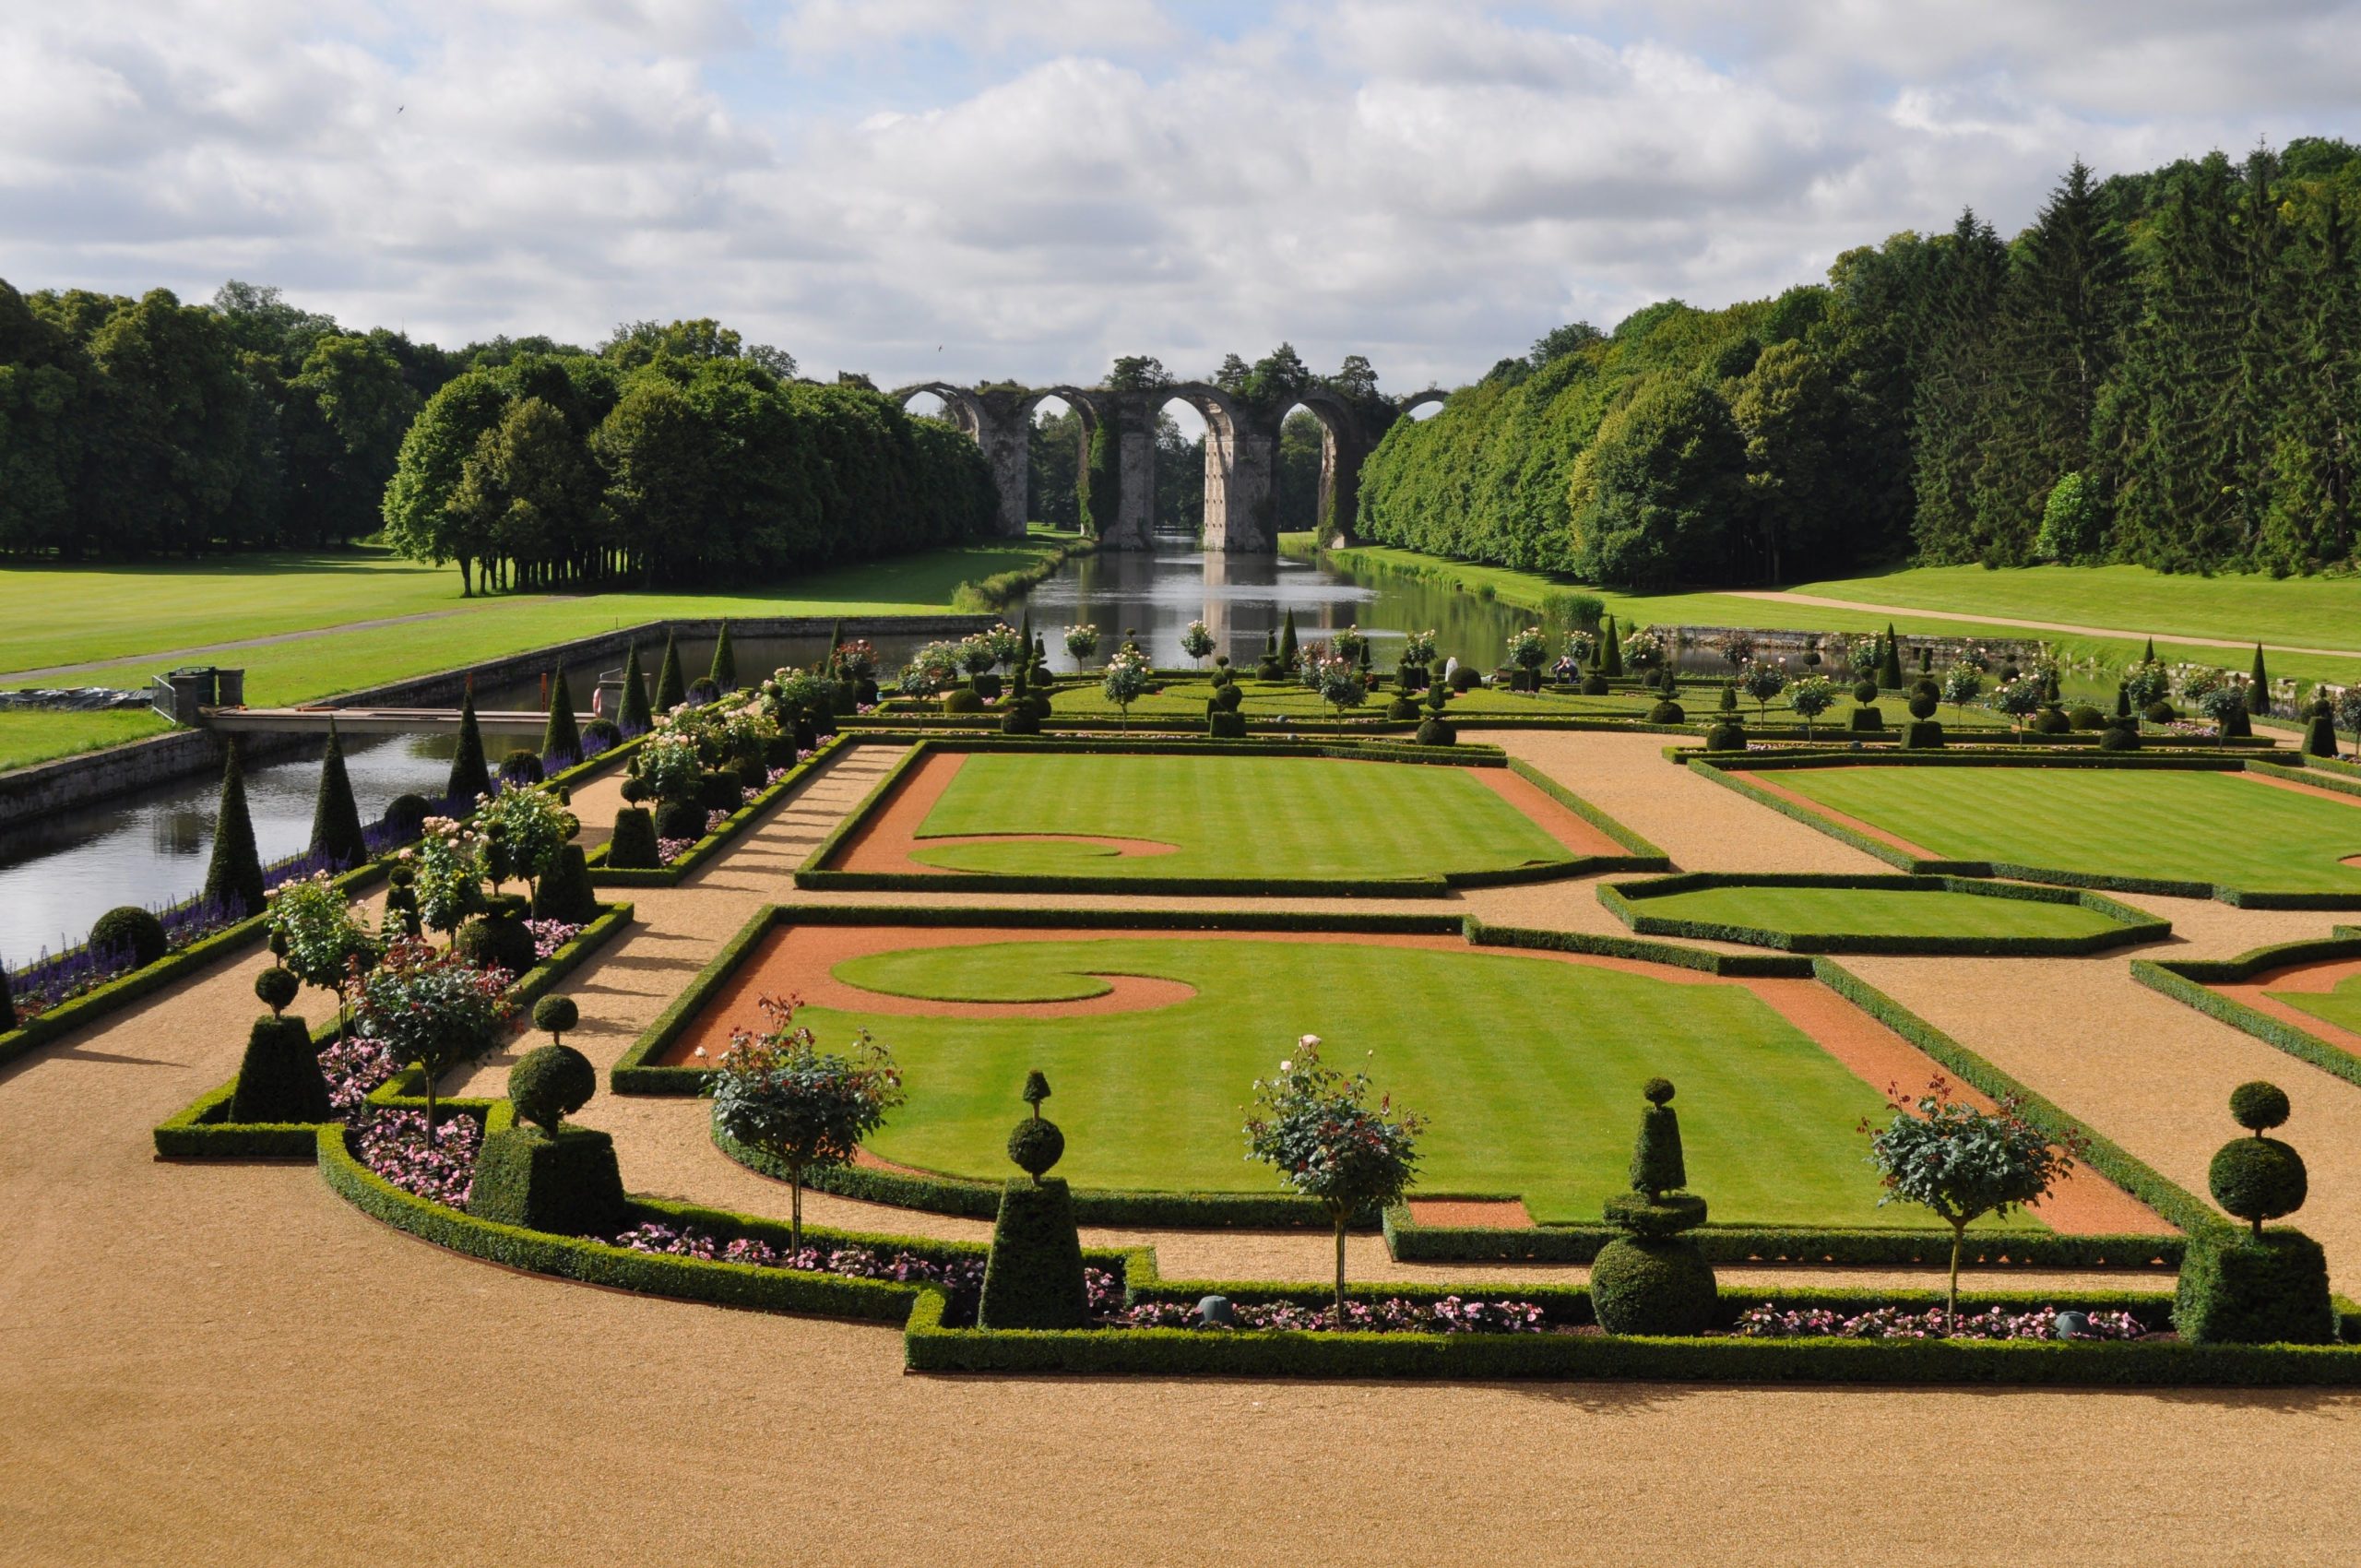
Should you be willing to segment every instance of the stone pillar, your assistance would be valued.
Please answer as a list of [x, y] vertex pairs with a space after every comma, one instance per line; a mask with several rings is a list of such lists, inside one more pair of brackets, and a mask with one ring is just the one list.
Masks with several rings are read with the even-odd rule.
[[991, 469], [998, 498], [997, 516], [998, 532], [1004, 537], [1022, 537], [1029, 519], [1030, 438], [1030, 407], [1022, 393], [998, 390], [976, 395], [972, 432]]
[[1223, 422], [1208, 416], [1204, 437], [1203, 505], [1201, 526], [1201, 547], [1209, 553], [1223, 551], [1228, 530], [1228, 491], [1232, 455]]
[[[1155, 406], [1148, 403], [1144, 395], [1133, 394], [1109, 398], [1102, 416], [1112, 421], [1111, 435], [1115, 445], [1117, 498], [1112, 526], [1102, 528], [1099, 544], [1101, 550], [1145, 551], [1152, 547], [1155, 499]], [[1094, 513], [1100, 503], [1094, 493]]]
[[1227, 444], [1228, 460], [1224, 480], [1224, 505], [1220, 535], [1216, 537], [1209, 506], [1204, 547], [1208, 552], [1266, 553], [1276, 548], [1273, 519], [1273, 485], [1277, 441], [1275, 434], [1256, 428], [1235, 429]]

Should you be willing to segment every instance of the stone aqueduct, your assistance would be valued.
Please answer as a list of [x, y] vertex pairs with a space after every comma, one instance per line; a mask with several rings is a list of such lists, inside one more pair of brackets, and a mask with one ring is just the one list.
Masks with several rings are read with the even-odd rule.
[[1103, 550], [1149, 549], [1156, 492], [1156, 422], [1160, 410], [1176, 399], [1194, 408], [1205, 421], [1203, 544], [1208, 553], [1269, 552], [1275, 549], [1275, 481], [1281, 423], [1299, 406], [1311, 412], [1323, 427], [1319, 513], [1331, 541], [1354, 540], [1360, 465], [1393, 422], [1446, 396], [1432, 388], [1396, 401], [1384, 401], [1375, 412], [1323, 388], [1309, 388], [1275, 408], [1259, 407], [1211, 384], [1192, 381], [1125, 388], [996, 385], [970, 388], [942, 382], [916, 383], [893, 391], [897, 403], [929, 393], [943, 402], [945, 417], [978, 442], [991, 466], [999, 497], [999, 529], [1010, 537], [1024, 532], [1028, 512], [1030, 433], [1037, 407], [1054, 397], [1079, 414], [1086, 444], [1101, 427], [1113, 432], [1117, 493], [1109, 522], [1105, 504], [1094, 496]]

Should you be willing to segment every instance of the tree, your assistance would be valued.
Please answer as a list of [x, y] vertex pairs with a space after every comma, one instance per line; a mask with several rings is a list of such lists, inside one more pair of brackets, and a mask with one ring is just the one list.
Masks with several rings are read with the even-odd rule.
[[338, 732], [332, 719], [318, 787], [309, 845], [311, 852], [340, 869], [357, 866], [368, 858], [368, 849]]
[[2095, 486], [2087, 482], [2081, 471], [2068, 471], [2059, 477], [2047, 497], [2032, 552], [2035, 560], [2065, 564], [2089, 560], [2102, 553], [2106, 523]]
[[1204, 658], [1215, 650], [1216, 642], [1205, 622], [1200, 619], [1190, 623], [1181, 635], [1180, 643], [1182, 650], [1201, 666]]
[[2264, 660], [2262, 646], [2258, 642], [2255, 647], [2248, 690], [2247, 704], [2254, 717], [2268, 717], [2272, 711], [2270, 682]]
[[1394, 1110], [1388, 1095], [1370, 1103], [1373, 1087], [1366, 1072], [1345, 1076], [1321, 1061], [1319, 1037], [1306, 1034], [1273, 1078], [1254, 1081], [1254, 1105], [1244, 1128], [1250, 1158], [1274, 1168], [1289, 1190], [1321, 1203], [1331, 1218], [1335, 1239], [1335, 1322], [1340, 1329], [1345, 1324], [1346, 1233], [1354, 1218], [1398, 1203], [1416, 1178], [1416, 1140], [1425, 1123], [1418, 1114]]
[[1122, 728], [1128, 729], [1128, 707], [1146, 691], [1153, 673], [1148, 659], [1126, 647], [1110, 655], [1102, 673], [1102, 693], [1108, 700], [1117, 705], [1121, 712]]
[[708, 677], [718, 690], [725, 694], [736, 691], [739, 687], [738, 671], [728, 624], [725, 619], [720, 624], [712, 658]]
[[245, 792], [242, 759], [236, 741], [225, 742], [225, 766], [217, 812], [214, 838], [202, 897], [240, 917], [261, 910], [265, 903], [263, 874]]
[[635, 642], [628, 648], [617, 718], [618, 726], [626, 737], [644, 731], [653, 723], [646, 682]]
[[351, 974], [377, 963], [383, 946], [370, 929], [365, 916], [324, 873], [285, 884], [271, 893], [265, 922], [282, 966], [306, 985], [338, 993], [340, 1034], [346, 1027], [344, 986]]
[[1878, 1204], [1912, 1203], [1928, 1208], [1952, 1229], [1947, 1318], [1955, 1331], [1958, 1322], [1958, 1272], [1965, 1229], [1985, 1215], [2004, 1216], [2047, 1194], [2055, 1184], [2070, 1173], [2088, 1141], [2075, 1129], [2057, 1144], [2024, 1119], [2014, 1099], [2003, 1099], [1991, 1113], [1952, 1099], [1949, 1083], [1939, 1076], [1915, 1102], [1890, 1100], [1892, 1121], [1870, 1136], [1870, 1161], [1878, 1170], [1883, 1190]]
[[791, 1187], [791, 1252], [802, 1253], [801, 1199], [805, 1179], [812, 1170], [845, 1165], [904, 1098], [900, 1077], [889, 1052], [861, 1031], [848, 1054], [822, 1052], [810, 1028], [794, 1024], [796, 1004], [765, 997], [760, 1003], [770, 1022], [766, 1031], [737, 1030], [713, 1077], [713, 1123], [718, 1132], [770, 1158], [786, 1170]]
[[1686, 379], [1667, 376], [1651, 382], [1601, 422], [1596, 441], [1573, 462], [1570, 499], [1574, 571], [1587, 580], [1653, 589], [1679, 581], [1716, 579], [1726, 572], [1728, 518], [1741, 506], [1746, 447], [1726, 406], [1714, 393]]
[[653, 701], [654, 710], [659, 714], [669, 714], [686, 701], [685, 684], [674, 636], [668, 632], [665, 648], [657, 679]]
[[1786, 689], [1788, 683], [1784, 670], [1773, 663], [1758, 659], [1750, 662], [1742, 673], [1740, 683], [1742, 689], [1758, 702], [1758, 721], [1767, 722], [1767, 702]]
[[456, 810], [465, 813], [480, 798], [492, 793], [492, 782], [474, 703], [471, 680], [464, 694], [457, 742], [451, 767], [446, 779], [445, 796]]
[[1535, 340], [1526, 357], [1526, 362], [1534, 371], [1546, 368], [1549, 362], [1562, 356], [1604, 340], [1605, 335], [1586, 322], [1573, 322], [1554, 328]]
[[562, 665], [554, 671], [551, 683], [546, 724], [540, 748], [543, 755], [567, 758], [577, 765], [582, 759], [583, 744], [566, 673]]
[[479, 968], [453, 950], [435, 948], [432, 944], [403, 938], [394, 941], [376, 968], [351, 972], [344, 992], [360, 1036], [384, 1045], [396, 1062], [419, 1069], [422, 1078], [428, 1148], [436, 1143], [438, 1079], [459, 1062], [482, 1053], [496, 1044], [512, 1007], [506, 999], [507, 978], [504, 970]]
[[1796, 682], [1787, 693], [1789, 705], [1805, 722], [1808, 741], [1811, 736], [1813, 721], [1835, 704], [1840, 690], [1833, 682], [1815, 674]]

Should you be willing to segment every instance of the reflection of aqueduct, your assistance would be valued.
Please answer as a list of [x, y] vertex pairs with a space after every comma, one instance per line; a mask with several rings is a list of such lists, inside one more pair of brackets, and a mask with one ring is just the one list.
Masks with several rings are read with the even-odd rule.
[[1086, 444], [1102, 425], [1114, 434], [1117, 491], [1111, 508], [1093, 495], [1093, 513], [1113, 519], [1101, 524], [1102, 549], [1148, 549], [1154, 515], [1157, 416], [1166, 404], [1178, 398], [1198, 410], [1205, 422], [1203, 543], [1208, 552], [1267, 552], [1275, 549], [1274, 487], [1281, 422], [1297, 406], [1319, 419], [1323, 431], [1319, 507], [1324, 535], [1352, 540], [1361, 464], [1392, 422], [1445, 396], [1431, 389], [1373, 411], [1320, 387], [1303, 391], [1274, 408], [1259, 407], [1208, 383], [1179, 382], [1145, 388], [992, 386], [975, 389], [931, 381], [897, 388], [891, 396], [899, 403], [925, 392], [943, 399], [945, 416], [978, 442], [991, 465], [999, 496], [999, 524], [1003, 534], [1021, 534], [1027, 520], [1030, 430], [1038, 404], [1052, 396], [1076, 410]]

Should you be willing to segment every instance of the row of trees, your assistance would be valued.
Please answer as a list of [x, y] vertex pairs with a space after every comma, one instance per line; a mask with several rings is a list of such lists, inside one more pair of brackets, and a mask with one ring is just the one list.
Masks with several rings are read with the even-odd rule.
[[784, 355], [742, 349], [737, 333], [703, 321], [627, 330], [599, 354], [536, 353], [458, 375], [430, 398], [403, 441], [382, 505], [388, 541], [412, 558], [458, 565], [465, 589], [565, 584], [682, 582], [874, 556], [988, 535], [994, 526], [995, 502], [988, 467], [974, 444], [940, 421], [915, 420], [865, 384], [819, 385], [783, 378]]
[[1787, 580], [1905, 556], [1929, 563], [2121, 560], [2168, 569], [2317, 570], [2352, 558], [2361, 446], [2361, 286], [2352, 230], [2361, 207], [2361, 149], [2309, 138], [2236, 162], [2219, 154], [2101, 182], [2076, 161], [2027, 230], [2007, 242], [1971, 210], [1943, 234], [1904, 233], [1838, 257], [1826, 282], [1711, 313], [1671, 301], [1641, 311], [1607, 335], [1581, 324], [1560, 329], [1457, 395], [1434, 420], [1394, 429], [1364, 470], [1360, 527], [1370, 538], [1453, 555], [1632, 585]]

